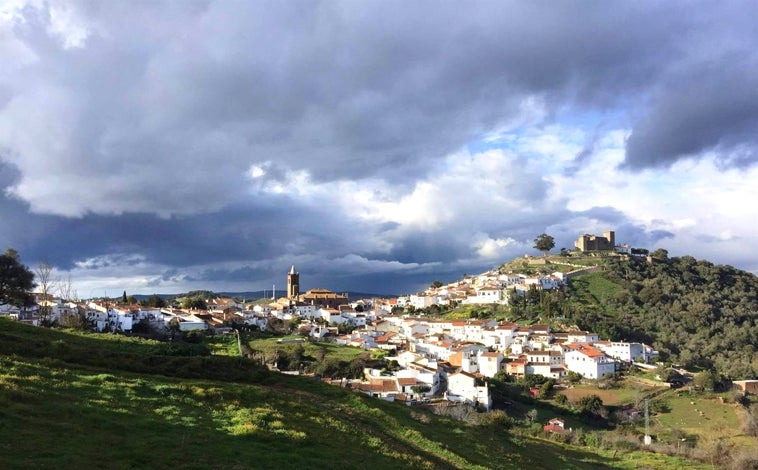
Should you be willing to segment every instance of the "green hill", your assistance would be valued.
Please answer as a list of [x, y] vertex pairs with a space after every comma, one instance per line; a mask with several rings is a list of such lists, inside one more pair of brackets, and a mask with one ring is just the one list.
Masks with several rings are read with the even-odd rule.
[[388, 403], [310, 379], [273, 374], [246, 360], [224, 356], [212, 356], [196, 345], [175, 345], [111, 335], [87, 334], [35, 328], [0, 318], [0, 468], [233, 468], [564, 468], [698, 468], [696, 463], [655, 454], [570, 446], [516, 429], [499, 413], [484, 415], [473, 424], [438, 416], [423, 409]]
[[566, 292], [556, 295], [554, 311], [562, 312], [568, 321], [575, 323], [581, 328], [596, 331], [605, 337], [640, 341], [651, 344], [660, 352], [663, 360], [679, 363], [689, 368], [714, 370], [727, 378], [758, 379], [758, 277], [750, 273], [686, 256], [668, 258], [664, 249], [652, 263], [645, 260], [607, 260], [604, 271], [573, 278]]

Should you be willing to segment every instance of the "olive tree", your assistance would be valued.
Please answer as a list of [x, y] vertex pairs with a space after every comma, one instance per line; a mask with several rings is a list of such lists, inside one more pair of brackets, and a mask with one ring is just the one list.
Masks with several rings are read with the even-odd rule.
[[545, 257], [547, 254], [551, 249], [555, 247], [555, 241], [553, 237], [545, 233], [543, 233], [534, 239], [534, 248], [542, 252]]

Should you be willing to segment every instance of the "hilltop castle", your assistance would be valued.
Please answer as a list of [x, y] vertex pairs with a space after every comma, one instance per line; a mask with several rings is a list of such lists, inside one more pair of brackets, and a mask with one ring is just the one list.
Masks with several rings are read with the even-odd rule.
[[615, 247], [615, 231], [608, 231], [603, 233], [603, 236], [592, 235], [588, 234], [581, 235], [574, 244], [577, 249], [582, 252], [593, 251], [614, 251]]

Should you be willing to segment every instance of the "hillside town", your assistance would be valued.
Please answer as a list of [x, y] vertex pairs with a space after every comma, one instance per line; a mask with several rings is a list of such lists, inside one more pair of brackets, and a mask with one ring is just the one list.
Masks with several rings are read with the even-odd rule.
[[[587, 379], [596, 380], [612, 375], [630, 363], [650, 363], [656, 353], [649, 345], [600, 338], [594, 332], [574, 330], [556, 331], [546, 324], [520, 324], [502, 320], [473, 318], [454, 320], [434, 318], [419, 312], [434, 305], [507, 305], [511, 300], [528, 292], [560, 288], [574, 275], [590, 272], [595, 267], [577, 266], [569, 272], [557, 271], [550, 274], [531, 274], [508, 272], [495, 269], [447, 284], [435, 283], [423, 292], [389, 299], [376, 298], [351, 301], [348, 296], [320, 288], [300, 293], [300, 275], [293, 265], [287, 275], [286, 296], [250, 303], [230, 298], [209, 299], [205, 309], [189, 309], [176, 306], [154, 307], [103, 300], [68, 302], [53, 296], [36, 295], [34, 305], [28, 308], [0, 305], [0, 314], [22, 322], [38, 324], [43, 308], [52, 323], [64, 324], [72, 317], [78, 317], [85, 326], [96, 331], [129, 334], [139, 331], [188, 332], [195, 330], [226, 335], [241, 326], [266, 333], [275, 324], [289, 324], [287, 341], [326, 341], [370, 351], [384, 351], [386, 361], [397, 361], [397, 371], [366, 369], [363, 379], [342, 379], [329, 382], [387, 400], [412, 403], [417, 400], [443, 399], [472, 405], [484, 410], [492, 409], [492, 399], [485, 379], [503, 373], [518, 379], [531, 374], [561, 381], [571, 372]], [[602, 237], [583, 235], [577, 242], [577, 249], [595, 251], [613, 248], [613, 231]], [[543, 258], [527, 258], [527, 263], [544, 263]]]

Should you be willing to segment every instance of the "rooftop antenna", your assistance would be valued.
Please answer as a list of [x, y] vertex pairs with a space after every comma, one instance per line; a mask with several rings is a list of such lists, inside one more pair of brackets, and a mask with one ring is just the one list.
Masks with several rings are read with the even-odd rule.
[[645, 428], [644, 445], [649, 446], [652, 442], [652, 437], [650, 436], [649, 425], [649, 399], [645, 397]]

